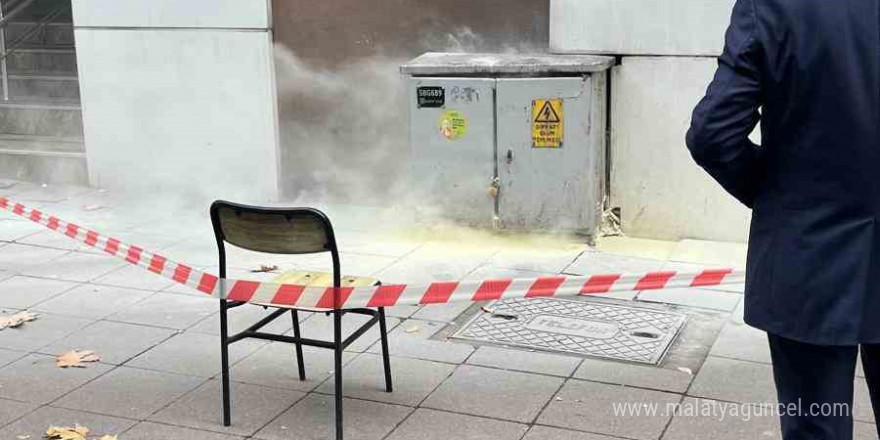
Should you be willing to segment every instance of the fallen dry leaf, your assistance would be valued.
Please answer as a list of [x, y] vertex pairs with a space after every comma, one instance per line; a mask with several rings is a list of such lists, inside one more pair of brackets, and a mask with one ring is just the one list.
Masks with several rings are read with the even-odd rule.
[[102, 437], [98, 440], [118, 440], [116, 435], [106, 435]]
[[27, 311], [23, 311], [8, 317], [0, 317], [0, 330], [7, 328], [14, 328], [18, 327], [22, 325], [26, 322], [30, 322], [36, 320], [38, 316]]
[[15, 437], [19, 440], [26, 440], [30, 438], [30, 435], [19, 435]]
[[45, 437], [48, 439], [59, 440], [85, 440], [91, 430], [78, 424], [73, 427], [63, 427], [51, 426], [47, 429]]
[[278, 270], [278, 266], [274, 265], [260, 265], [260, 268], [251, 270], [252, 273], [264, 273], [273, 272]]
[[74, 367], [79, 368], [85, 368], [86, 366], [81, 363], [100, 362], [100, 357], [96, 352], [89, 350], [73, 350], [57, 356], [56, 359], [56, 363], [57, 367], [62, 368]]

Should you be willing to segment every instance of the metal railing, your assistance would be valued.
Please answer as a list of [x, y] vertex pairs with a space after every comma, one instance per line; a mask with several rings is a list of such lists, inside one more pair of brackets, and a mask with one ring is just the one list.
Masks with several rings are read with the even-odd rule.
[[9, 79], [7, 63], [7, 57], [19, 49], [31, 37], [44, 29], [58, 17], [72, 7], [69, 2], [51, 11], [42, 17], [15, 40], [11, 43], [7, 43], [6, 38], [6, 30], [13, 19], [20, 15], [31, 6], [42, 0], [12, 0], [4, 5], [4, 0], [0, 0], [0, 87], [2, 87], [2, 97], [4, 102], [10, 100], [9, 85]]

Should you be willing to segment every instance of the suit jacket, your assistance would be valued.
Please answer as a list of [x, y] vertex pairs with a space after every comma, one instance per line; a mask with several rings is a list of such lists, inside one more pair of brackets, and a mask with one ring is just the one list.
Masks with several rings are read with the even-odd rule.
[[[880, 343], [880, 235], [876, 221], [880, 210], [880, 9], [876, 0], [737, 0], [715, 77], [693, 115], [686, 142], [694, 159], [733, 196], [752, 209], [745, 296], [745, 319], [748, 324], [778, 335], [803, 342], [825, 345], [850, 345], [860, 343]], [[762, 138], [760, 147], [749, 141], [748, 136], [760, 119]]]

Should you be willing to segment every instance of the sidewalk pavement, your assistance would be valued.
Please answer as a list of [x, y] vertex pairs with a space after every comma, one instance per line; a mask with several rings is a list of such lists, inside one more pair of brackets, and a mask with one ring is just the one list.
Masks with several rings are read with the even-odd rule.
[[[298, 381], [293, 346], [252, 340], [232, 346], [233, 424], [227, 428], [220, 423], [218, 307], [215, 301], [6, 213], [0, 214], [0, 317], [28, 309], [39, 319], [0, 333], [0, 439], [41, 439], [48, 425], [84, 425], [97, 434], [116, 434], [120, 440], [161, 439], [223, 440], [244, 439], [333, 439], [332, 351], [306, 348], [304, 355], [309, 380]], [[660, 303], [679, 311], [716, 313], [725, 324], [703, 347], [681, 346], [709, 352], [699, 368], [653, 367], [447, 340], [446, 329], [462, 322], [470, 304], [389, 309], [390, 341], [395, 392], [384, 393], [376, 328], [348, 349], [345, 358], [345, 438], [371, 440], [447, 439], [550, 440], [667, 439], [780, 439], [776, 418], [664, 413], [668, 404], [758, 404], [775, 402], [766, 336], [742, 323], [742, 285], [713, 288], [614, 294], [614, 298], [632, 305]], [[685, 240], [677, 243], [623, 238], [603, 239], [594, 250], [574, 238], [500, 235], [451, 227], [436, 227], [426, 231], [393, 223], [401, 214], [339, 206], [325, 208], [337, 230], [344, 273], [377, 277], [387, 283], [533, 276], [562, 273], [578, 275], [670, 269], [683, 270], [744, 265], [745, 245]], [[216, 271], [217, 254], [205, 206], [153, 197], [134, 197], [87, 188], [0, 182], [1, 195], [209, 271]], [[256, 277], [249, 271], [267, 263], [283, 270], [329, 270], [327, 258], [260, 256], [238, 252], [230, 257], [231, 277]], [[860, 371], [856, 380], [856, 439], [877, 439], [865, 381]], [[102, 360], [85, 368], [56, 368], [54, 355], [74, 349], [96, 350]], [[330, 338], [331, 320], [320, 314], [302, 314], [304, 337]], [[261, 307], [234, 308], [231, 324], [234, 330], [266, 314]], [[615, 404], [660, 405], [656, 416], [615, 415]], [[291, 323], [279, 319], [269, 330], [291, 332]]]

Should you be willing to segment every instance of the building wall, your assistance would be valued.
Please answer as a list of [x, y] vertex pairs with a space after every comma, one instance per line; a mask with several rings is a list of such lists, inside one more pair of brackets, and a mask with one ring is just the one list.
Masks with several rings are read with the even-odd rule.
[[551, 0], [550, 46], [553, 52], [564, 53], [610, 53], [622, 55], [717, 56], [721, 52], [724, 31], [728, 23], [734, 0]]
[[596, 53], [622, 55], [621, 62], [612, 72], [611, 204], [621, 208], [624, 231], [631, 236], [666, 239], [689, 238], [734, 241], [744, 241], [747, 237], [750, 212], [727, 195], [691, 160], [685, 145], [685, 134], [690, 122], [691, 112], [703, 94], [713, 75], [734, 1], [680, 0], [551, 0], [550, 44], [553, 51], [564, 53]]
[[728, 195], [692, 160], [683, 140], [689, 125], [690, 113], [695, 103], [702, 97], [717, 64], [713, 58], [677, 57], [623, 57], [622, 64], [613, 69], [612, 122], [612, 205], [620, 207], [624, 229], [629, 235], [667, 239], [696, 238], [740, 242], [746, 240], [749, 221], [749, 211]]
[[288, 47], [309, 62], [321, 65], [334, 65], [354, 59], [380, 54], [390, 57], [410, 58], [429, 50], [459, 49], [492, 51], [510, 49], [546, 51], [548, 44], [549, 0], [344, 0], [322, 1], [298, 0], [274, 0], [273, 14], [276, 41]]
[[148, 2], [108, 0], [73, 0], [73, 14], [81, 91], [86, 152], [91, 183], [96, 186], [147, 189], [172, 189], [206, 196], [256, 200], [275, 199], [278, 195], [278, 134], [269, 0], [155, 0]]

